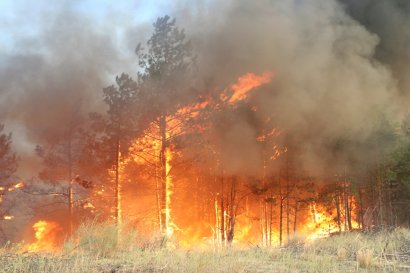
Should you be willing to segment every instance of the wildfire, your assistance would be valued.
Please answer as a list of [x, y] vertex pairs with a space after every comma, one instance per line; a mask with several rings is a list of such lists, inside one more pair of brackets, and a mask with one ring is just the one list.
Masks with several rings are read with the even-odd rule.
[[273, 76], [273, 72], [264, 72], [263, 74], [259, 75], [257, 75], [253, 73], [248, 73], [243, 76], [239, 78], [237, 82], [231, 85], [231, 88], [234, 94], [230, 97], [228, 103], [233, 104], [237, 102], [246, 98], [248, 94], [249, 91], [260, 86], [268, 83], [272, 81]]
[[[333, 210], [332, 213], [327, 213], [324, 208], [318, 210], [316, 204], [311, 204], [309, 211], [311, 220], [306, 223], [303, 228], [303, 233], [308, 234], [307, 239], [312, 241], [318, 238], [324, 238], [329, 236], [334, 233], [337, 233], [341, 231], [347, 231], [342, 224], [339, 228], [335, 217], [336, 213], [336, 209]], [[359, 226], [358, 222], [351, 218], [352, 224], [352, 228], [358, 228]], [[345, 221], [347, 219], [341, 219]]]
[[[10, 192], [15, 190], [18, 189], [23, 188], [25, 186], [24, 182], [20, 181], [21, 182], [18, 182], [14, 185], [7, 188], [8, 189], [6, 190]], [[6, 189], [5, 187], [0, 187], [0, 191], [5, 191]]]
[[55, 250], [58, 244], [58, 237], [61, 230], [60, 226], [55, 222], [40, 220], [33, 224], [32, 228], [34, 229], [35, 233], [35, 242], [31, 243], [26, 247], [27, 251], [32, 252], [51, 252]]
[[[246, 99], [250, 91], [272, 81], [274, 74], [270, 71], [260, 75], [248, 73], [238, 78], [237, 82], [232, 84], [222, 92], [220, 99], [204, 101], [180, 108], [171, 115], [162, 115], [150, 123], [141, 136], [133, 140], [127, 153], [122, 156], [118, 144], [117, 164], [108, 170], [109, 175], [115, 185], [115, 204], [111, 206], [111, 218], [115, 219], [117, 224], [122, 224], [122, 217], [141, 213], [145, 219], [130, 219], [144, 226], [142, 230], [147, 229], [147, 233], [159, 228], [162, 235], [175, 238], [180, 246], [186, 248], [212, 243], [216, 245], [226, 245], [232, 243], [239, 245], [259, 244], [266, 246], [281, 244], [297, 233], [303, 234], [310, 240], [328, 236], [332, 233], [344, 230], [335, 219], [337, 212], [340, 217], [339, 221], [346, 221], [347, 217], [334, 209], [325, 208], [321, 203], [309, 201], [310, 197], [299, 197], [299, 203], [302, 208], [298, 210], [298, 202], [291, 189], [286, 189], [290, 192], [282, 195], [283, 187], [278, 191], [274, 186], [264, 182], [263, 188], [252, 197], [249, 192], [249, 186], [233, 175], [225, 175], [223, 170], [213, 170], [212, 177], [201, 182], [201, 192], [196, 188], [200, 183], [196, 185], [190, 183], [199, 180], [195, 172], [197, 167], [194, 162], [182, 171], [180, 167], [178, 146], [174, 139], [198, 128], [189, 127], [186, 121], [200, 117], [202, 110], [215, 106], [229, 107], [238, 102]], [[56, 248], [61, 228], [56, 222], [41, 220], [32, 225], [35, 232], [35, 241], [27, 246], [27, 251], [52, 251]], [[256, 141], [269, 143], [269, 153], [265, 161], [278, 161], [288, 151], [286, 147], [274, 143], [274, 139], [282, 133], [282, 129], [272, 128], [255, 137]], [[130, 166], [137, 166], [138, 175], [147, 180], [146, 187], [153, 193], [150, 197], [130, 200], [127, 190], [129, 186], [128, 182], [135, 182], [128, 171]], [[109, 186], [94, 189], [93, 194], [98, 196], [98, 200], [113, 196]], [[83, 209], [97, 210], [100, 204], [88, 201], [81, 204]], [[24, 183], [20, 182], [11, 187], [0, 189], [4, 191], [10, 191], [23, 187]], [[350, 211], [354, 214], [355, 200], [349, 197]], [[350, 225], [354, 228], [359, 226], [352, 216]], [[210, 125], [201, 125], [200, 132], [206, 131]], [[262, 177], [268, 182], [265, 165]], [[9, 220], [14, 217], [6, 215], [2, 219]], [[195, 193], [197, 200], [193, 201]]]
[[168, 237], [172, 237], [174, 230], [173, 228], [174, 224], [172, 223], [171, 212], [171, 204], [172, 188], [173, 184], [172, 183], [172, 177], [170, 174], [171, 168], [172, 168], [170, 163], [172, 159], [172, 154], [169, 148], [166, 151], [166, 164], [165, 168], [166, 178], [166, 233]]

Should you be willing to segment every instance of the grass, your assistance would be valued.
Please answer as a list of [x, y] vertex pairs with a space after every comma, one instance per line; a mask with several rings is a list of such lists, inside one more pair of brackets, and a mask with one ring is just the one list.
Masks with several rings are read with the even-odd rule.
[[160, 236], [155, 236], [151, 238], [141, 238], [134, 230], [122, 230], [120, 240], [117, 240], [118, 231], [114, 225], [101, 225], [89, 223], [82, 226], [71, 240], [67, 241], [61, 251], [53, 254], [39, 253], [21, 253], [19, 245], [9, 245], [0, 250], [0, 272], [57, 272], [61, 273], [70, 272], [98, 273], [131, 272], [205, 272], [213, 273], [252, 272], [344, 272], [410, 272], [410, 229], [399, 229], [369, 233], [350, 233], [305, 243], [300, 238], [293, 240], [285, 247], [260, 248], [255, 246], [244, 249], [236, 247], [218, 248], [211, 247], [207, 250], [183, 250], [173, 246], [172, 242], [167, 242]]

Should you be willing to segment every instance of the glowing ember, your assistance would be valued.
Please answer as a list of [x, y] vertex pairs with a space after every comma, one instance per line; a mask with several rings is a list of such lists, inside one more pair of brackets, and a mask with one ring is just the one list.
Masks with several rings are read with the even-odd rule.
[[[21, 188], [25, 186], [24, 183], [25, 182], [19, 182], [13, 186], [8, 188], [8, 191], [15, 191], [13, 190], [17, 189]], [[0, 189], [3, 190], [4, 190], [4, 188]]]
[[3, 219], [6, 220], [10, 220], [14, 218], [15, 217], [10, 215], [7, 215], [3, 216]]

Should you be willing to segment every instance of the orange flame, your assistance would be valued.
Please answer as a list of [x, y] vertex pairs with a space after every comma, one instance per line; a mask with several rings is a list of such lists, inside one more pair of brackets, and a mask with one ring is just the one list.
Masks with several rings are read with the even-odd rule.
[[273, 76], [273, 72], [264, 72], [263, 74], [259, 75], [257, 75], [253, 73], [248, 73], [243, 76], [239, 78], [237, 82], [231, 85], [231, 88], [233, 92], [233, 94], [229, 99], [229, 103], [232, 104], [242, 100], [246, 98], [248, 94], [249, 91], [260, 86], [268, 83], [272, 81]]
[[44, 220], [40, 220], [33, 224], [32, 228], [34, 229], [35, 233], [35, 242], [31, 243], [26, 247], [27, 251], [32, 252], [51, 252], [55, 250], [58, 244], [58, 236], [61, 231], [60, 226], [55, 222], [46, 221]]

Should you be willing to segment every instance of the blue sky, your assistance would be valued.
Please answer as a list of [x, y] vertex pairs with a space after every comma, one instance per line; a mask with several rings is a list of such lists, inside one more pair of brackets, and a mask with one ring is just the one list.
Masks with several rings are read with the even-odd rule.
[[25, 0], [0, 0], [0, 52], [13, 50], [16, 41], [20, 37], [35, 37], [44, 25], [45, 15], [50, 14], [54, 14], [64, 8], [68, 8], [79, 14], [83, 15], [96, 24], [104, 24], [107, 18], [118, 24], [117, 28], [125, 28], [145, 22], [152, 21], [157, 17], [169, 13], [172, 9], [174, 1], [160, 0], [151, 1], [147, 0], [119, 0], [115, 1], [105, 0], [73, 0], [69, 1]]

